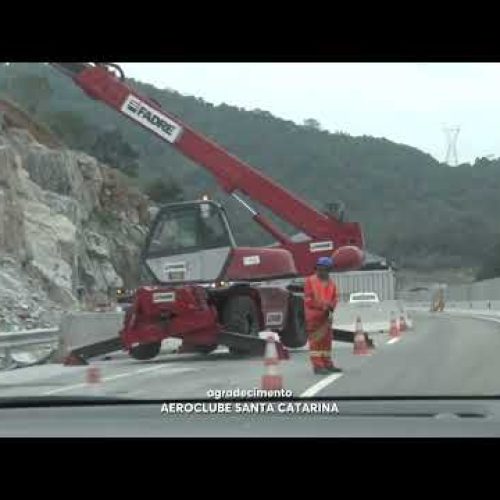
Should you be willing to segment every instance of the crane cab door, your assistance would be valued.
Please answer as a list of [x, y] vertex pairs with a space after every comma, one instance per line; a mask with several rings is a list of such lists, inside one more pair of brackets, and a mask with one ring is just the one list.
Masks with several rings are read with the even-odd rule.
[[211, 201], [190, 202], [171, 204], [162, 208], [156, 216], [147, 239], [142, 261], [144, 269], [156, 283], [183, 283], [187, 282], [206, 283], [214, 282], [222, 275], [231, 252], [235, 244], [224, 210], [220, 205]]

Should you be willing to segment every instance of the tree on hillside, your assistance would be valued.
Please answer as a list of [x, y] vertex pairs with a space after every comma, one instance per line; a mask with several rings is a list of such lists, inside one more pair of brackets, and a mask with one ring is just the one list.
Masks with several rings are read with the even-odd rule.
[[95, 132], [82, 115], [78, 113], [70, 111], [62, 111], [45, 114], [44, 121], [49, 125], [50, 129], [54, 132], [72, 149], [81, 149], [88, 150], [94, 139]]
[[476, 275], [476, 280], [481, 280], [493, 278], [500, 277], [500, 240], [497, 240], [491, 247], [483, 261], [479, 270]]
[[474, 164], [471, 166], [476, 167], [488, 167], [493, 166], [498, 167], [500, 164], [500, 159], [495, 157], [494, 155], [489, 155], [485, 157], [476, 158]]
[[21, 74], [6, 79], [3, 86], [4, 91], [12, 97], [17, 102], [26, 107], [27, 111], [34, 115], [37, 113], [39, 106], [50, 98], [53, 92], [48, 80], [45, 77], [34, 74]]
[[175, 180], [170, 177], [165, 178], [163, 177], [159, 177], [148, 183], [145, 189], [146, 194], [150, 197], [151, 200], [159, 204], [163, 204], [180, 201], [184, 200], [183, 190]]
[[90, 149], [91, 154], [104, 163], [114, 168], [118, 169], [127, 175], [133, 177], [137, 177], [139, 166], [138, 162], [139, 154], [123, 137], [119, 129], [113, 128], [100, 133]]
[[308, 128], [311, 128], [317, 130], [321, 130], [321, 125], [319, 121], [313, 118], [308, 118], [303, 121], [303, 125]]

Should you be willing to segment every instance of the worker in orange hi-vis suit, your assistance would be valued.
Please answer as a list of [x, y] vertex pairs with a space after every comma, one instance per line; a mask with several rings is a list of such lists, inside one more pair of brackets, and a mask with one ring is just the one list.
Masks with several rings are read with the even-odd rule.
[[333, 338], [331, 321], [330, 317], [336, 307], [338, 300], [337, 288], [329, 273], [333, 267], [333, 259], [328, 257], [320, 257], [317, 262], [315, 274], [306, 278], [304, 290], [304, 305], [306, 325], [306, 329], [308, 336], [311, 362], [315, 374], [325, 374], [343, 371], [339, 368], [334, 366], [332, 359], [332, 346]]

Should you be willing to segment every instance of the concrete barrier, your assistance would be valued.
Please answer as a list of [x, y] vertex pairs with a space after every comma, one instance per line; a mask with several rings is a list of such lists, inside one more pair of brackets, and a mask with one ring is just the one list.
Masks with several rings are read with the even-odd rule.
[[500, 312], [500, 300], [492, 300], [490, 301], [486, 300], [481, 301], [445, 301], [445, 309], [476, 310], [493, 311]]
[[[66, 357], [72, 352], [78, 349], [85, 348], [101, 342], [111, 341], [119, 337], [119, 333], [123, 325], [125, 315], [125, 311], [113, 311], [111, 312], [74, 312], [65, 314], [61, 321], [59, 331], [59, 340], [57, 352], [54, 356], [55, 362], [63, 362]], [[174, 351], [179, 348], [182, 343], [181, 339], [171, 338], [167, 338], [162, 343], [162, 349], [169, 351]]]
[[406, 310], [412, 311], [427, 312], [432, 315], [439, 317], [440, 314], [449, 314], [473, 317], [474, 316], [485, 316], [495, 318], [500, 318], [500, 310], [491, 308], [483, 308], [478, 304], [473, 307], [465, 307], [471, 303], [456, 303], [445, 308], [443, 313], [437, 312], [430, 312], [428, 305], [424, 304], [413, 304], [408, 306]]
[[121, 311], [115, 312], [74, 312], [65, 314], [62, 319], [60, 325], [60, 337], [57, 356], [57, 360], [62, 360], [73, 350], [118, 337], [121, 328], [123, 323], [125, 313]]
[[356, 317], [360, 317], [363, 325], [363, 329], [368, 333], [381, 333], [388, 332], [390, 327], [391, 312], [395, 313], [397, 319], [399, 319], [401, 312], [404, 316], [406, 322], [410, 328], [413, 326], [412, 321], [408, 316], [408, 312], [401, 301], [390, 300], [374, 304], [358, 304], [340, 303], [337, 308], [334, 314], [333, 323], [334, 327], [345, 330], [354, 331], [355, 329]]

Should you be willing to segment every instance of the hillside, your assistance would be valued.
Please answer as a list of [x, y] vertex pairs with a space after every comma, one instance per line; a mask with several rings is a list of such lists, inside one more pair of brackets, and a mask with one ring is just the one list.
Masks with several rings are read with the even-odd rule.
[[[313, 124], [306, 126], [277, 118], [262, 110], [247, 111], [226, 105], [215, 106], [197, 98], [133, 81], [133, 85], [157, 101], [169, 111], [320, 208], [330, 201], [341, 199], [346, 205], [348, 218], [363, 223], [368, 247], [408, 268], [431, 270], [440, 267], [478, 267], [491, 252], [492, 244], [500, 238], [500, 228], [497, 222], [497, 202], [500, 185], [500, 162], [483, 159], [454, 168], [447, 167], [415, 148], [385, 139], [364, 136], [358, 137], [322, 131]], [[0, 89], [58, 133], [69, 146], [94, 154], [98, 137], [116, 129], [133, 151], [129, 152], [130, 161], [138, 163], [139, 185], [160, 176], [178, 181], [186, 199], [208, 191], [224, 201], [226, 197], [218, 192], [208, 175], [169, 147], [99, 103], [88, 98], [73, 84], [50, 67], [37, 64], [14, 64], [8, 66], [0, 65]], [[269, 243], [268, 237], [248, 221], [248, 216], [229, 199], [227, 203], [238, 241], [242, 243]]]

